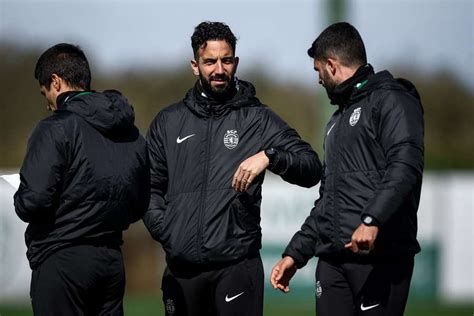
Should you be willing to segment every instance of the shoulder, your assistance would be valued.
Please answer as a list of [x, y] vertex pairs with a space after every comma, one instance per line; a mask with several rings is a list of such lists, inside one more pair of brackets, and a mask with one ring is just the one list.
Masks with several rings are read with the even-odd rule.
[[156, 115], [152, 123], [152, 124], [163, 123], [163, 121], [169, 119], [167, 118], [172, 118], [178, 115], [181, 115], [183, 111], [186, 111], [186, 106], [185, 106], [183, 101], [178, 101], [167, 106], [160, 110]]
[[72, 113], [67, 111], [56, 111], [50, 116], [46, 118], [45, 118], [38, 123], [35, 129], [35, 132], [43, 132], [54, 131], [60, 129], [64, 131], [64, 127], [68, 125], [66, 121], [73, 119], [74, 119]]
[[409, 111], [417, 111], [422, 110], [420, 98], [416, 90], [413, 85], [408, 87], [402, 84], [397, 80], [393, 79], [389, 84], [381, 86], [381, 87], [373, 91], [372, 96], [372, 100], [375, 107], [382, 111], [386, 110], [390, 110], [397, 109], [401, 110], [405, 109]]
[[66, 133], [66, 126], [69, 126], [64, 121], [66, 116], [67, 118], [71, 114], [63, 113], [54, 113], [54, 114], [40, 121], [36, 126], [31, 134], [28, 142], [30, 146], [33, 144], [58, 143], [62, 143], [67, 141]]

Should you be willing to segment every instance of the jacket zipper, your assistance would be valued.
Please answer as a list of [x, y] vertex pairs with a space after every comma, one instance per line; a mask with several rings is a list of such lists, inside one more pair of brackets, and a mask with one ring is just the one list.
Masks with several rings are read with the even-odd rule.
[[[341, 129], [343, 129], [343, 125], [346, 109], [344, 108], [341, 112], [335, 123], [333, 134], [332, 151], [332, 155], [331, 153], [333, 163], [331, 172], [334, 174], [333, 179], [333, 188], [338, 187], [339, 176], [338, 168], [340, 163], [339, 159], [340, 149], [340, 143], [338, 140]], [[333, 216], [332, 223], [334, 224], [333, 235], [333, 242], [338, 242], [341, 236], [340, 231], [340, 224], [339, 222], [337, 201], [338, 197], [337, 194], [337, 190], [333, 190], [333, 208], [332, 212]]]
[[207, 146], [204, 159], [205, 159], [205, 163], [203, 175], [203, 185], [201, 195], [201, 204], [199, 210], [198, 216], [197, 239], [197, 258], [198, 263], [202, 264], [203, 260], [201, 251], [202, 241], [202, 228], [203, 214], [207, 192], [207, 187], [209, 168], [210, 153], [211, 143], [212, 138], [211, 131], [212, 122], [213, 118], [212, 107], [210, 107], [210, 115], [207, 128], [207, 133], [206, 137], [207, 141]]

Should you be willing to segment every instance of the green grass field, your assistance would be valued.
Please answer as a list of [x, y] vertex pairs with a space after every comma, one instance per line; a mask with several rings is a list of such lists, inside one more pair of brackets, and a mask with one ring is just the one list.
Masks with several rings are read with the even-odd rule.
[[[264, 315], [268, 316], [307, 315], [314, 315], [314, 302], [310, 299], [297, 299], [293, 297], [278, 296], [273, 296], [267, 299], [266, 298]], [[464, 305], [455, 305], [441, 304], [434, 302], [425, 302], [420, 301], [416, 302], [410, 302], [407, 307], [405, 315], [408, 316], [465, 316], [470, 316], [474, 315], [474, 304]], [[136, 316], [148, 316], [152, 315], [157, 316], [164, 315], [163, 311], [163, 307], [159, 297], [126, 297], [124, 305], [125, 311], [125, 315]], [[12, 306], [0, 305], [0, 316], [27, 316], [32, 314], [30, 306]]]

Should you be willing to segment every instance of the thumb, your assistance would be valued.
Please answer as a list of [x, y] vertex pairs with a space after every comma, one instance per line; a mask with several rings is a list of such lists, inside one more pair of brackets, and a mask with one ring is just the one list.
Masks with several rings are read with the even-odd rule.
[[273, 278], [277, 281], [279, 281], [281, 278], [283, 274], [283, 268], [280, 266], [282, 265], [278, 265], [273, 268]]

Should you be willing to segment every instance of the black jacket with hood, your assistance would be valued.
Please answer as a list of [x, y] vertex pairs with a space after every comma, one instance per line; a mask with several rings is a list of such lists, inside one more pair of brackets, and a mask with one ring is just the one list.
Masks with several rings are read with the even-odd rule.
[[416, 238], [417, 230], [417, 211], [419, 203], [422, 180], [424, 144], [423, 111], [417, 91], [411, 83], [403, 79], [394, 79], [389, 72], [384, 71], [374, 74], [371, 65], [360, 68], [352, 78], [341, 84], [340, 93], [329, 94], [332, 102], [339, 105], [339, 109], [334, 113], [327, 126], [325, 137], [325, 158], [319, 198], [300, 231], [296, 233], [283, 254], [293, 257], [299, 268], [305, 265], [312, 256], [357, 257], [343, 246], [349, 242], [354, 231], [362, 222], [362, 218], [366, 215], [372, 216], [379, 227], [379, 233], [375, 242], [375, 248], [366, 260], [375, 257], [382, 258], [411, 255], [421, 251]]
[[21, 184], [14, 198], [16, 213], [24, 221], [29, 223], [25, 236], [26, 243], [28, 247], [27, 256], [33, 269], [37, 266], [56, 250], [76, 244], [99, 244], [117, 246], [122, 245], [122, 231], [128, 228], [129, 224], [140, 219], [147, 209], [149, 198], [149, 168], [145, 141], [134, 124], [134, 109], [118, 91], [109, 90], [103, 93], [89, 92], [69, 92], [61, 94], [57, 99], [58, 109], [50, 116], [39, 123], [29, 139], [27, 153], [20, 172]]
[[260, 174], [246, 192], [238, 193], [232, 189], [232, 177], [242, 161], [263, 150], [272, 147], [276, 149], [276, 156], [270, 170], [290, 183], [311, 187], [319, 182], [321, 171], [321, 163], [310, 145], [300, 139], [299, 135], [272, 111], [255, 97], [255, 89], [250, 83], [238, 80], [238, 90], [230, 100], [219, 102], [202, 96], [199, 81], [183, 100], [160, 111], [150, 127], [147, 139], [151, 168], [151, 198], [149, 210], [144, 217], [144, 221], [154, 239], [160, 242], [165, 250], [168, 264], [172, 270], [195, 268], [200, 269], [233, 262], [247, 256], [257, 255], [261, 246], [260, 207], [264, 173]]

